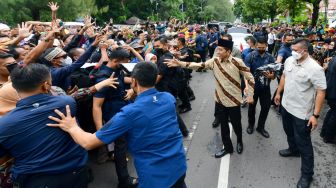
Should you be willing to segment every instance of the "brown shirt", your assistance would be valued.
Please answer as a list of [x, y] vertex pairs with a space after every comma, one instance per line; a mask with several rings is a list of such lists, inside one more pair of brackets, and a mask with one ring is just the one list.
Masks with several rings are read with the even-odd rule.
[[[191, 66], [188, 68], [196, 68], [203, 67], [206, 69], [212, 69], [213, 71], [216, 82], [215, 95], [215, 101], [221, 104], [226, 107], [231, 107], [240, 106], [242, 101], [241, 86], [241, 79], [240, 75], [243, 75], [248, 82], [248, 88], [249, 96], [253, 96], [254, 90], [254, 83], [255, 83], [253, 75], [250, 72], [249, 68], [245, 65], [241, 59], [230, 56], [225, 62], [220, 62], [220, 59], [217, 57], [210, 59], [204, 63], [198, 65], [192, 64], [196, 66]], [[186, 67], [187, 65], [186, 63], [182, 66]]]

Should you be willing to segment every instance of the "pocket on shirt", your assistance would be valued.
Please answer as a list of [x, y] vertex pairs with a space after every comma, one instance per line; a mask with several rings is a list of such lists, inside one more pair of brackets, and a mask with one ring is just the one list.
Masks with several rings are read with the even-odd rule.
[[310, 88], [310, 84], [308, 82], [309, 80], [308, 75], [307, 75], [303, 73], [297, 73], [297, 77], [296, 75], [297, 81], [297, 87], [299, 90], [300, 91], [305, 91]]

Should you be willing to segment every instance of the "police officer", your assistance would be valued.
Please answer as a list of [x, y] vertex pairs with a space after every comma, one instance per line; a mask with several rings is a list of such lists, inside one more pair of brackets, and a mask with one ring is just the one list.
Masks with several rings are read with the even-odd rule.
[[258, 37], [257, 41], [256, 50], [250, 53], [245, 59], [245, 63], [250, 69], [255, 78], [255, 90], [253, 98], [254, 98], [254, 103], [249, 105], [248, 114], [248, 121], [249, 123], [247, 129], [247, 134], [252, 134], [254, 129], [256, 109], [256, 106], [259, 98], [260, 102], [261, 110], [260, 112], [257, 129], [256, 129], [260, 134], [266, 138], [269, 138], [269, 133], [265, 129], [265, 124], [271, 104], [271, 99], [270, 80], [275, 78], [275, 72], [266, 72], [264, 76], [263, 84], [257, 76], [256, 71], [258, 68], [267, 64], [274, 63], [274, 59], [272, 55], [265, 51], [267, 47], [267, 42], [265, 38]]

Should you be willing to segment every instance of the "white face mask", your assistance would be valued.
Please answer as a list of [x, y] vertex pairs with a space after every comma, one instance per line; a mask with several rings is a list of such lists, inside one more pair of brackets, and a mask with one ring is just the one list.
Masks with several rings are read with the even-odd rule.
[[61, 60], [62, 66], [68, 66], [72, 64], [72, 60], [68, 55], [66, 59], [63, 59]]
[[297, 60], [301, 59], [302, 57], [302, 51], [301, 53], [295, 52], [297, 51], [292, 51], [292, 57]]

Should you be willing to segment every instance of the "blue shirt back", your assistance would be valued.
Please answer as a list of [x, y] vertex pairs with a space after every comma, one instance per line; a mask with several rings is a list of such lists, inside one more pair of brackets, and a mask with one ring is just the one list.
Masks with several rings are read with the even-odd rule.
[[73, 98], [66, 96], [53, 96], [45, 94], [40, 94], [28, 97], [19, 101], [16, 108], [6, 115], [0, 118], [0, 141], [1, 149], [7, 152], [15, 158], [15, 163], [12, 169], [14, 179], [21, 174], [32, 174], [39, 173], [50, 174], [67, 172], [83, 166], [87, 163], [88, 158], [87, 151], [75, 143], [69, 134], [58, 128], [49, 127], [45, 124], [50, 123], [56, 123], [48, 119], [48, 116], [52, 116], [59, 117], [55, 114], [54, 109], [58, 109], [64, 113], [65, 113], [65, 106], [70, 105], [74, 115], [75, 110], [75, 102]]
[[175, 107], [175, 98], [167, 92], [159, 92], [155, 89], [151, 89], [142, 93], [136, 98], [135, 102], [126, 106], [118, 113], [100, 130], [96, 132], [96, 136], [102, 141], [107, 144], [112, 142], [121, 135], [125, 134], [127, 141], [129, 150], [133, 156], [135, 165], [139, 179], [139, 188], [157, 187], [164, 188], [170, 188], [182, 175], [186, 173], [186, 160], [183, 145], [183, 141], [181, 133], [179, 129]]

